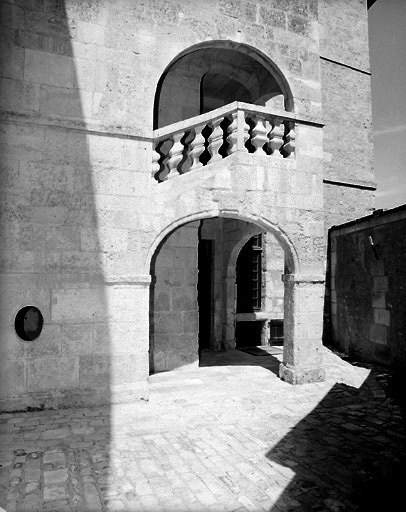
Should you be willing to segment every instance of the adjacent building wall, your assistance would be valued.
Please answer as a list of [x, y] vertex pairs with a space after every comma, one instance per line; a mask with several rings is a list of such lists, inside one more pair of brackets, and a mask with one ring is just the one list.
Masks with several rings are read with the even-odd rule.
[[372, 215], [354, 222], [332, 228], [330, 232], [331, 244], [331, 310], [333, 343], [340, 349], [364, 361], [376, 361], [389, 363], [396, 368], [406, 369], [406, 237], [406, 205], [387, 211], [377, 211]]
[[325, 125], [323, 133], [324, 197], [326, 230], [333, 225], [342, 223], [371, 213], [373, 205], [375, 184], [372, 166], [372, 123], [371, 100], [371, 78], [369, 58], [367, 4], [367, 0], [319, 0], [318, 5], [320, 36], [320, 54], [323, 121]]

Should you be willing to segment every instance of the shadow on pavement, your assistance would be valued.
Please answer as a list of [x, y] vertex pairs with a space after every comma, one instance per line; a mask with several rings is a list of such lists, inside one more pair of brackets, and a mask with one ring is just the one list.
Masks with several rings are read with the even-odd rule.
[[282, 350], [280, 351], [280, 355], [266, 354], [253, 355], [234, 348], [233, 350], [223, 351], [218, 351], [204, 350], [201, 352], [199, 364], [200, 367], [210, 367], [233, 366], [259, 366], [279, 376], [279, 368], [282, 358]]
[[297, 510], [303, 511], [364, 512], [388, 510], [398, 510], [403, 497], [403, 487], [406, 481], [405, 462], [405, 434], [399, 409], [385, 394], [382, 385], [382, 377], [377, 370], [372, 370], [369, 376], [359, 389], [340, 383], [335, 384], [323, 400], [280, 441], [266, 456], [273, 466], [291, 469], [295, 475], [270, 511], [275, 512]]

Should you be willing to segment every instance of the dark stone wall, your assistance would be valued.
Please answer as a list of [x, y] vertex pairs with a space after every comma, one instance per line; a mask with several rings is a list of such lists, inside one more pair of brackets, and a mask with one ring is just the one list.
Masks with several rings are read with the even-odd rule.
[[367, 217], [359, 222], [334, 228], [330, 231], [331, 289], [331, 315], [333, 340], [337, 347], [349, 354], [366, 361], [377, 361], [391, 364], [395, 368], [406, 368], [406, 236], [406, 208], [403, 207]]

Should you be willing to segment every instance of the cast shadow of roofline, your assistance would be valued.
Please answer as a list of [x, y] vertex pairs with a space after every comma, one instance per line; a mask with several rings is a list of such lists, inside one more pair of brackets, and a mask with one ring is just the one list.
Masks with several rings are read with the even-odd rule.
[[345, 512], [349, 511], [366, 512], [382, 510], [397, 510], [402, 495], [405, 478], [405, 435], [398, 407], [385, 396], [382, 371], [373, 368], [363, 384], [358, 388], [342, 383], [335, 383], [328, 393], [309, 414], [296, 424], [286, 436], [266, 453], [269, 465], [283, 472], [290, 471], [293, 476], [269, 512], [278, 512], [292, 510]]

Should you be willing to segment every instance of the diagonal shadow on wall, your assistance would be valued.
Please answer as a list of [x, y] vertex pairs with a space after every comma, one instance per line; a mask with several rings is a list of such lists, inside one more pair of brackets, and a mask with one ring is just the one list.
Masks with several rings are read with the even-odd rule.
[[[109, 204], [107, 175], [112, 170], [111, 138], [88, 130], [88, 120], [98, 116], [94, 108], [95, 70], [97, 49], [84, 30], [99, 12], [88, 8], [93, 2], [47, 0], [2, 3], [2, 56], [5, 63], [1, 85], [4, 128], [1, 132], [2, 193], [4, 197], [1, 221], [2, 239], [0, 259], [1, 269], [1, 388], [2, 408], [9, 411], [71, 407], [110, 402], [111, 377], [113, 370], [124, 379], [129, 370], [126, 357], [111, 357], [111, 342], [109, 328], [109, 299], [106, 295], [105, 278], [106, 251], [100, 236], [100, 216], [95, 202]], [[90, 466], [96, 452], [109, 459], [108, 445], [92, 438], [92, 431], [83, 427], [80, 421], [102, 421], [105, 432], [110, 433], [110, 416], [107, 408], [91, 412], [87, 409], [79, 410], [73, 423], [53, 422], [58, 415], [44, 413], [30, 429], [28, 417], [22, 417], [27, 424], [20, 437], [19, 446], [6, 436], [3, 447], [20, 457], [19, 470], [24, 476], [33, 465], [47, 464], [47, 450], [58, 454], [60, 467], [64, 471], [67, 463], [79, 482], [79, 467]], [[41, 309], [45, 323], [41, 335], [29, 343], [18, 338], [14, 330], [14, 314], [28, 303]], [[1, 502], [9, 509], [43, 508], [69, 496], [63, 485], [54, 495], [33, 493], [16, 503], [9, 472], [4, 472], [7, 482]], [[86, 436], [87, 449], [74, 453], [63, 440], [69, 434]], [[48, 463], [49, 472], [59, 467]]]

